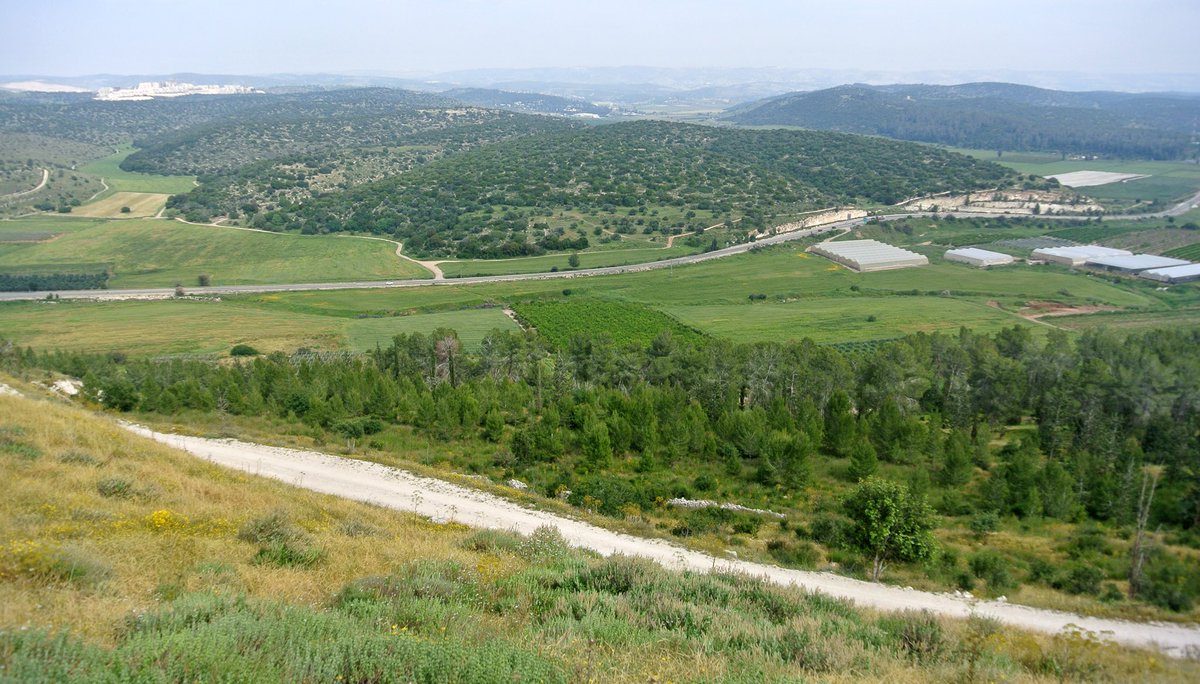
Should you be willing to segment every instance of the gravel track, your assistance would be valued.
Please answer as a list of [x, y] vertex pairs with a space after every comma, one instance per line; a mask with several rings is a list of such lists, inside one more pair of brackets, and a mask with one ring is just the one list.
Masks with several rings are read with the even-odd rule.
[[382, 465], [320, 453], [228, 440], [219, 440], [160, 433], [142, 426], [122, 424], [127, 430], [221, 465], [315, 491], [418, 514], [440, 522], [453, 521], [475, 527], [507, 530], [527, 534], [544, 525], [555, 526], [571, 544], [607, 555], [618, 553], [649, 558], [670, 569], [704, 571], [721, 570], [761, 577], [781, 585], [793, 585], [885, 611], [916, 609], [959, 618], [973, 614], [990, 617], [1012, 626], [1054, 634], [1072, 625], [1127, 645], [1156, 648], [1174, 656], [1193, 656], [1200, 651], [1200, 627], [1165, 623], [1145, 623], [1081, 616], [1068, 613], [875, 584], [826, 573], [802, 571], [727, 558], [717, 558], [661, 540], [641, 538], [608, 530], [571, 518], [527, 508], [491, 494]]

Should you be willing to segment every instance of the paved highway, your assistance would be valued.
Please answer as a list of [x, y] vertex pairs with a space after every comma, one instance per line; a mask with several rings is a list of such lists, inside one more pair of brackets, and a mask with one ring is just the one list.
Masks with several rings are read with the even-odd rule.
[[[754, 242], [730, 246], [710, 252], [640, 264], [551, 272], [436, 279], [424, 279], [259, 285], [238, 285], [185, 288], [187, 295], [206, 296], [301, 291], [426, 287], [573, 278], [641, 272], [698, 263], [744, 253], [761, 246], [782, 243], [846, 229], [862, 223], [863, 219], [854, 219], [762, 238]], [[175, 288], [150, 288], [144, 289], [54, 291], [60, 299], [116, 300], [129, 299], [157, 299], [174, 297]], [[1100, 220], [1145, 219], [1179, 216], [1200, 204], [1200, 192], [1187, 200], [1169, 209], [1151, 214], [1102, 216]], [[893, 221], [912, 217], [953, 216], [961, 218], [1000, 218], [1006, 215], [985, 215], [967, 212], [905, 212], [871, 217], [878, 221]], [[0, 301], [36, 300], [46, 298], [48, 291], [32, 292], [0, 292]], [[1050, 220], [1079, 220], [1087, 217], [1047, 215], [1035, 218]]]

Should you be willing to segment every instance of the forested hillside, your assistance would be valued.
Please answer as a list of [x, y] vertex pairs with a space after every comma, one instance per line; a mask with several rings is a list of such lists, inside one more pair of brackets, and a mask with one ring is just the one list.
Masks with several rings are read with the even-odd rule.
[[[393, 235], [412, 253], [466, 257], [513, 256], [586, 246], [586, 236], [564, 231], [565, 216], [585, 214], [605, 216], [621, 232], [664, 230], [671, 226], [655, 218], [660, 210], [682, 213], [703, 210], [718, 216], [745, 218], [744, 227], [763, 227], [767, 218], [820, 207], [857, 202], [890, 204], [911, 196], [944, 191], [991, 187], [1018, 182], [1016, 174], [999, 166], [928, 147], [841, 134], [797, 131], [744, 131], [659, 122], [643, 121], [524, 138], [479, 148], [430, 163], [403, 174], [345, 192], [324, 194], [304, 203], [280, 203], [277, 210], [257, 214], [252, 224], [262, 228], [316, 233], [356, 231]], [[216, 182], [173, 200], [172, 207], [204, 217], [238, 212], [237, 193], [222, 191]], [[295, 175], [291, 183], [306, 182]]]
[[[905, 581], [932, 588], [963, 588], [1010, 595], [1024, 584], [1069, 595], [1188, 612], [1200, 593], [1200, 575], [1193, 561], [1200, 521], [1200, 472], [1195, 457], [1200, 441], [1200, 360], [1197, 333], [1161, 331], [1124, 338], [1089, 332], [1073, 342], [1058, 333], [1037, 341], [1025, 327], [994, 335], [914, 336], [865, 352], [847, 353], [810, 343], [738, 345], [662, 334], [643, 348], [580, 336], [551, 347], [536, 337], [493, 332], [476, 353], [465, 353], [451, 330], [399, 338], [361, 358], [268, 357], [233, 363], [125, 359], [120, 355], [10, 353], [9, 367], [43, 367], [83, 378], [85, 393], [113, 409], [171, 416], [228, 415], [278, 421], [314, 436], [383, 450], [409, 443], [408, 431], [457, 447], [437, 449], [436, 462], [502, 480], [517, 477], [539, 492], [619, 519], [646, 520], [679, 536], [765, 551], [782, 564], [812, 567], [835, 563], [851, 574], [870, 573], [872, 546], [854, 537], [840, 497], [858, 480], [884, 474], [933, 507], [928, 518], [945, 548], [924, 547], [892, 557]], [[785, 524], [754, 513], [669, 507], [671, 497], [730, 501], [783, 513]]]
[[517, 92], [480, 88], [459, 88], [441, 93], [441, 95], [481, 107], [511, 109], [524, 112], [562, 115], [593, 114], [597, 116], [605, 116], [613, 113], [613, 108], [595, 104], [581, 98], [570, 98], [531, 92]]
[[1197, 152], [1193, 140], [1200, 117], [1200, 99], [1161, 95], [1136, 95], [1120, 93], [1073, 93], [998, 83], [982, 83], [957, 86], [902, 85], [888, 86], [851, 85], [811, 92], [794, 93], [740, 107], [727, 114], [728, 119], [741, 125], [770, 125], [846, 131], [964, 147], [1016, 151], [1050, 151], [1070, 155], [1095, 155], [1157, 159], [1193, 158]]
[[[220, 122], [267, 120], [279, 121], [373, 113], [383, 114], [397, 107], [454, 107], [456, 102], [432, 94], [392, 89], [376, 88], [282, 94], [256, 94], [221, 96], [198, 96], [122, 102], [93, 100], [90, 94], [25, 94], [0, 96], [0, 133], [31, 133], [102, 145], [116, 145], [135, 141], [140, 148], [153, 143], [160, 137], [173, 132]], [[153, 168], [156, 172], [169, 173], [166, 169]], [[130, 170], [153, 170], [150, 166]]]

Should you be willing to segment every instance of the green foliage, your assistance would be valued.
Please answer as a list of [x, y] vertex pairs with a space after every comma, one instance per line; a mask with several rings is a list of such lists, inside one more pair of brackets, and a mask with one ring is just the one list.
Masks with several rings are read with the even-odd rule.
[[932, 513], [924, 501], [913, 497], [906, 486], [882, 479], [873, 477], [862, 482], [844, 499], [844, 510], [853, 523], [849, 539], [850, 543], [873, 559], [872, 579], [877, 581], [888, 563], [895, 560], [912, 562], [928, 558], [937, 546], [930, 532], [934, 524]]
[[867, 437], [859, 437], [855, 442], [850, 454], [849, 476], [853, 481], [860, 481], [871, 477], [877, 472], [879, 464], [875, 449]]
[[1192, 563], [1164, 550], [1156, 550], [1149, 558], [1143, 570], [1142, 579], [1131, 589], [1137, 596], [1155, 605], [1177, 612], [1189, 611], [1200, 596], [1200, 570]]
[[96, 486], [97, 491], [103, 496], [107, 498], [130, 498], [136, 495], [137, 490], [133, 483], [123, 478], [115, 477], [101, 479]]
[[[512, 309], [554, 347], [566, 348], [576, 339], [605, 334], [617, 345], [635, 344], [648, 345], [664, 330], [669, 330], [674, 338], [681, 340], [696, 340], [700, 334], [670, 317], [651, 308], [625, 302], [573, 297], [570, 301], [533, 301], [514, 304]], [[580, 352], [586, 353], [588, 349], [584, 348]]]
[[247, 344], [237, 344], [232, 347], [230, 351], [230, 356], [237, 357], [243, 357], [256, 356], [260, 354], [258, 350]]
[[321, 232], [351, 230], [393, 234], [417, 253], [465, 258], [526, 256], [547, 250], [580, 249], [547, 229], [530, 229], [567, 211], [601, 215], [625, 231], [632, 231], [627, 210], [647, 208], [734, 212], [744, 217], [740, 228], [762, 228], [767, 214], [787, 213], [854, 200], [893, 203], [907, 197], [945, 190], [990, 187], [1012, 175], [1004, 168], [933, 148], [812, 131], [741, 131], [643, 120], [527, 138], [477, 148], [347, 192], [325, 195], [266, 214], [262, 225]]

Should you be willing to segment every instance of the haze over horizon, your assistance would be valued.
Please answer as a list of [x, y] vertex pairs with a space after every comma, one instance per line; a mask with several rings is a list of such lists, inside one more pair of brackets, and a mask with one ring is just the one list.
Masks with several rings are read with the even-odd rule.
[[1112, 76], [1143, 74], [1195, 74], [1200, 54], [1191, 32], [1200, 22], [1200, 4], [1179, 0], [1150, 0], [1141, 3], [1072, 0], [1051, 4], [1027, 0], [977, 7], [944, 0], [905, 3], [847, 0], [836, 5], [750, 0], [734, 10], [715, 0], [616, 0], [602, 4], [551, 3], [544, 0], [468, 0], [444, 3], [352, 0], [335, 8], [315, 1], [237, 3], [225, 0], [148, 3], [127, 0], [69, 1], [7, 7], [8, 25], [22, 27], [0, 45], [0, 73], [66, 77], [92, 74], [236, 73], [383, 73], [419, 77], [458, 70], [601, 67], [635, 64], [667, 68], [775, 67], [786, 70], [989, 73], [1066, 72]]

